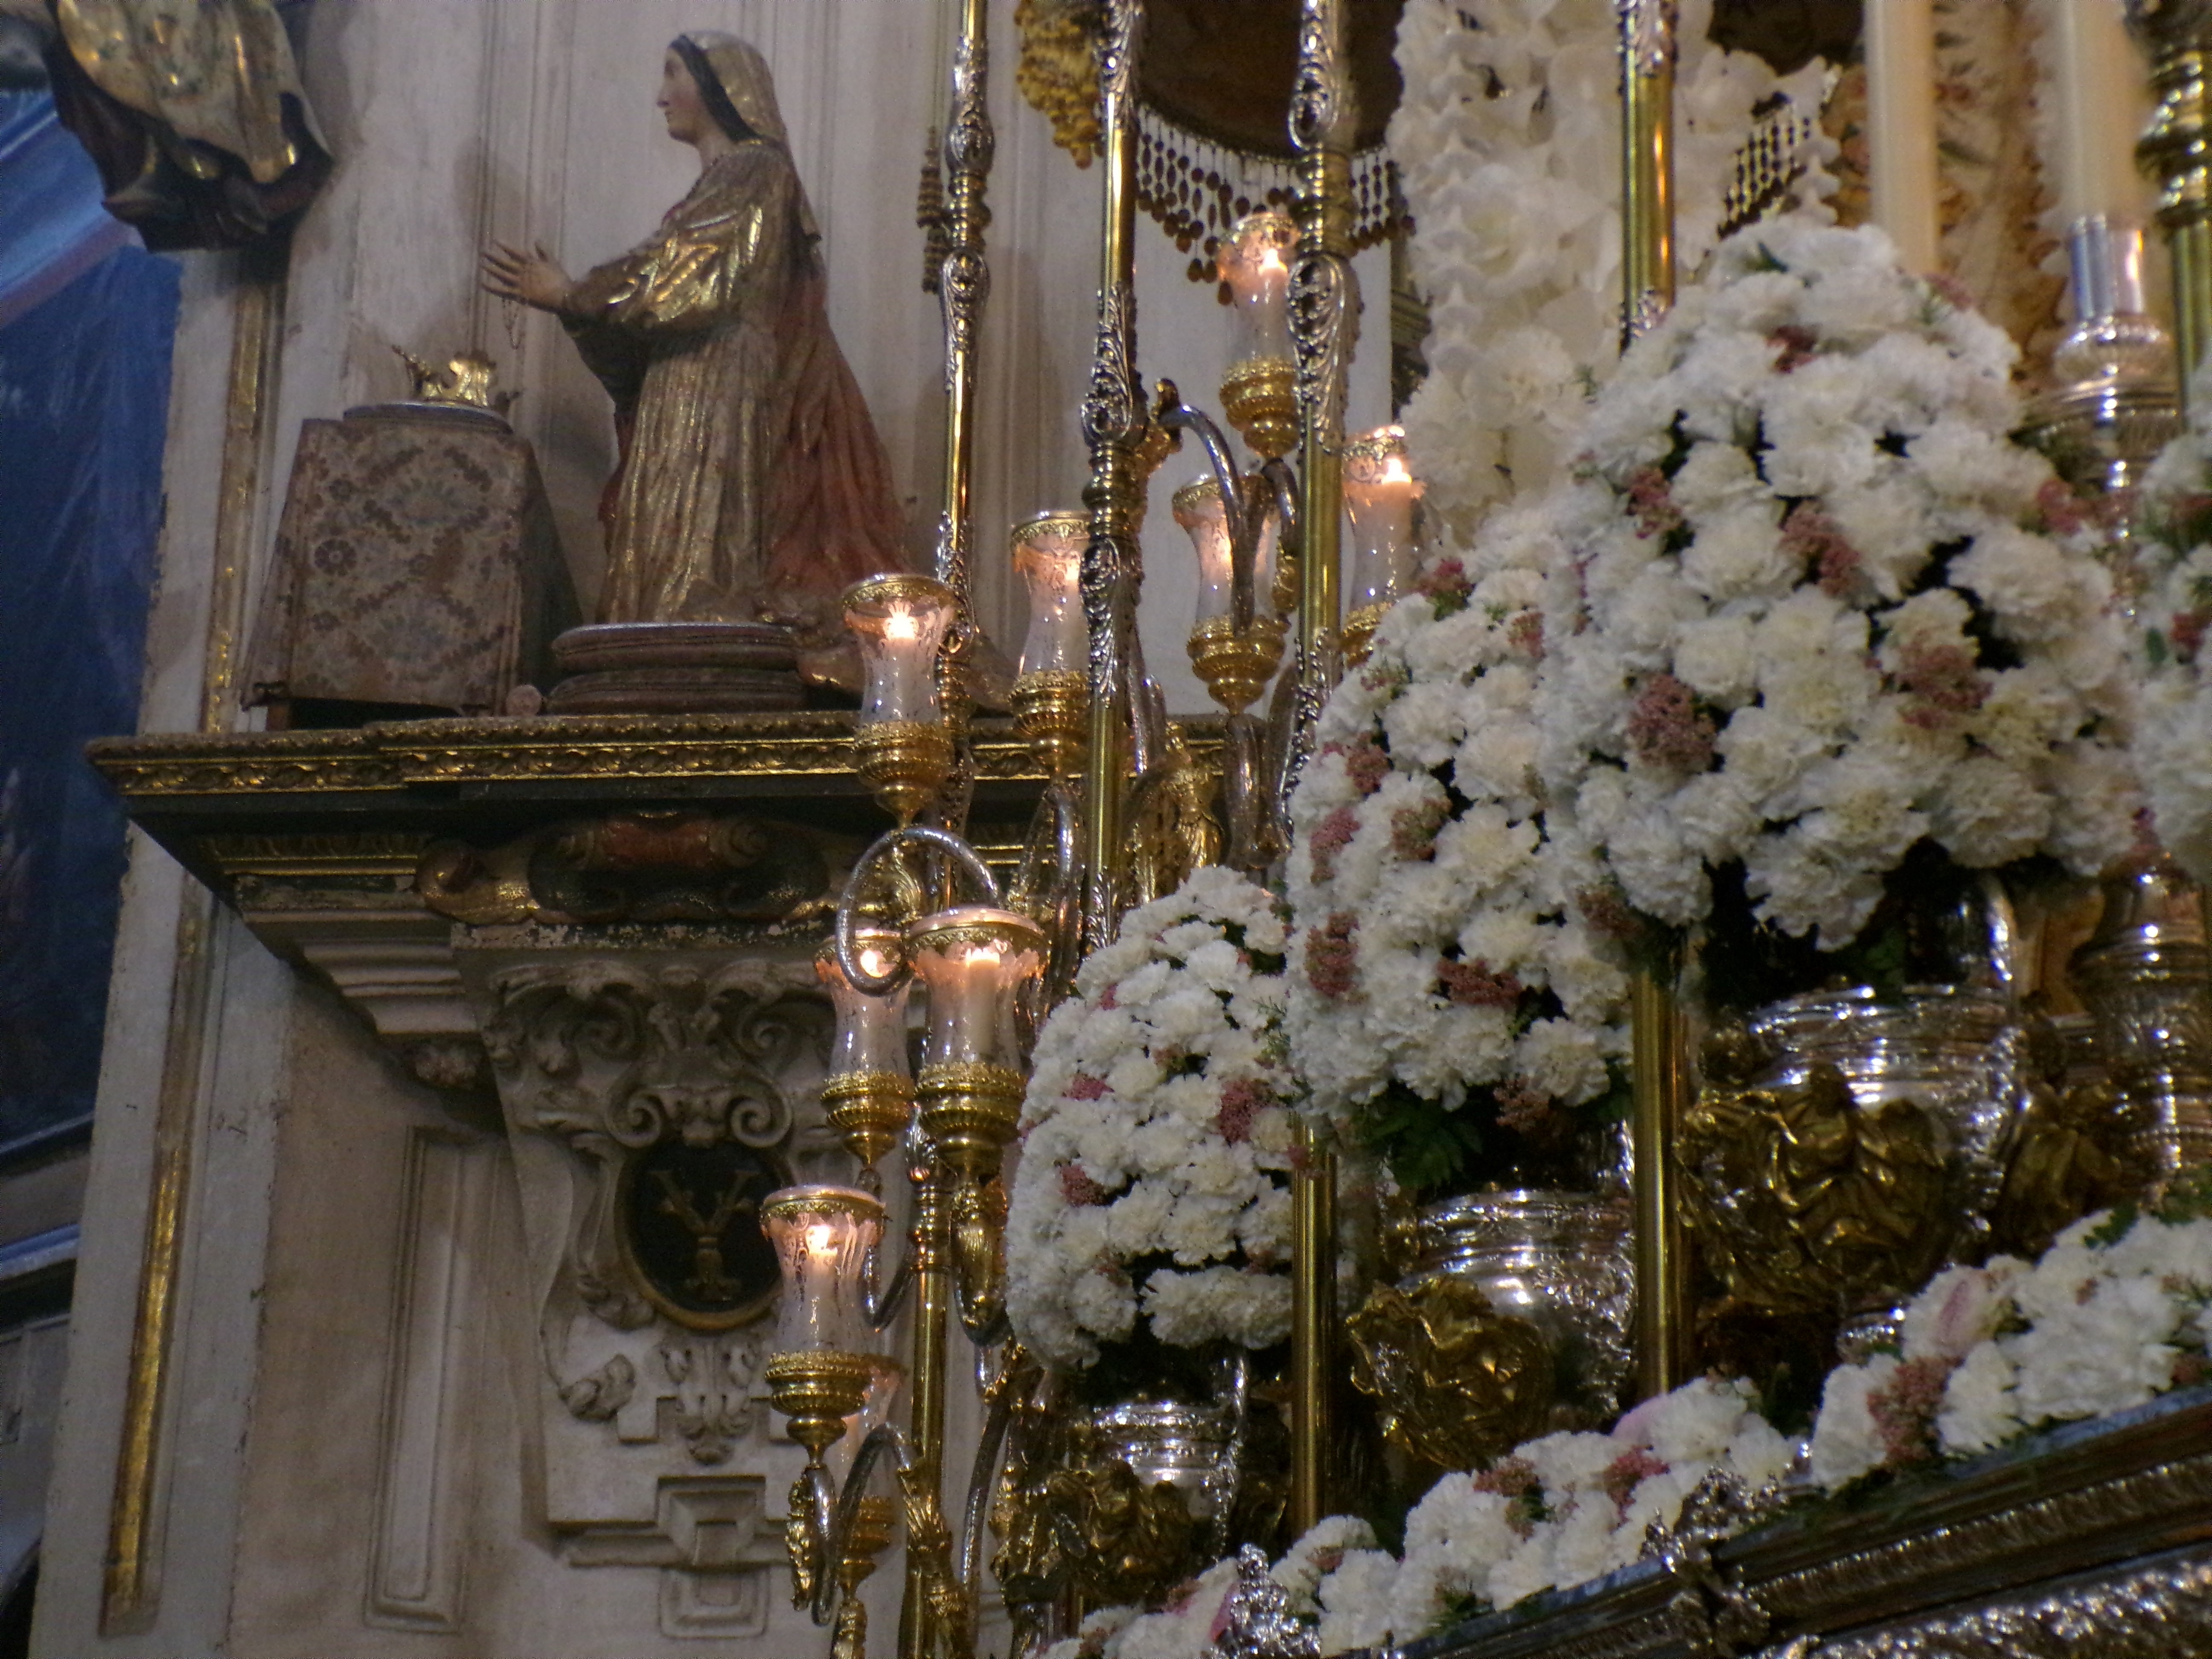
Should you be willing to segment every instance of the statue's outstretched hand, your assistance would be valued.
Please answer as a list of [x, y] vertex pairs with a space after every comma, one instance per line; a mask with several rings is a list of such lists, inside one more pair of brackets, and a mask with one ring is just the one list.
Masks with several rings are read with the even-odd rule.
[[572, 293], [573, 283], [562, 268], [540, 245], [528, 252], [496, 241], [482, 256], [482, 284], [484, 289], [504, 299], [516, 300], [544, 311], [559, 311]]

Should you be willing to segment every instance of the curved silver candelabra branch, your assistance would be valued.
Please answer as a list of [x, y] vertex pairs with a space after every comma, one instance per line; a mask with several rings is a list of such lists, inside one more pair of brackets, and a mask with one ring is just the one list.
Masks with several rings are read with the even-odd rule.
[[1046, 928], [1048, 957], [1040, 1002], [1048, 1008], [1067, 994], [1080, 954], [1080, 860], [1081, 804], [1079, 791], [1071, 779], [1057, 778], [1049, 782], [1039, 802], [1022, 859], [1009, 890], [1010, 903]]
[[1163, 429], [1174, 433], [1189, 430], [1197, 434], [1218, 485], [1231, 544], [1231, 612], [1232, 625], [1240, 632], [1251, 628], [1256, 606], [1255, 580], [1258, 540], [1264, 526], [1266, 513], [1254, 514], [1245, 492], [1246, 478], [1218, 423], [1206, 412], [1187, 404], [1173, 380], [1164, 379], [1158, 383], [1154, 418]]
[[838, 963], [850, 982], [865, 994], [881, 995], [897, 985], [908, 971], [902, 955], [893, 970], [881, 975], [868, 972], [862, 965], [855, 937], [858, 901], [881, 862], [899, 849], [910, 845], [930, 848], [945, 855], [951, 866], [967, 874], [983, 895], [982, 902], [995, 906], [1002, 902], [999, 882], [981, 857], [963, 838], [940, 827], [916, 824], [890, 830], [878, 838], [855, 862], [837, 905], [834, 939]]

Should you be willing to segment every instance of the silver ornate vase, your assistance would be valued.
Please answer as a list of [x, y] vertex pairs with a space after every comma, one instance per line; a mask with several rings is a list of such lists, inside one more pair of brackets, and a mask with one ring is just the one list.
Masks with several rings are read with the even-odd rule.
[[1147, 1492], [1164, 1483], [1179, 1491], [1193, 1519], [1209, 1528], [1233, 1505], [1240, 1471], [1236, 1464], [1239, 1442], [1232, 1411], [1223, 1405], [1138, 1401], [1097, 1408], [1090, 1413], [1091, 1443], [1095, 1455], [1126, 1462]]
[[1497, 1312], [1526, 1319], [1547, 1338], [1553, 1353], [1553, 1426], [1583, 1428], [1611, 1421], [1633, 1367], [1631, 1330], [1634, 1275], [1631, 1214], [1621, 1197], [1547, 1189], [1521, 1189], [1471, 1194], [1425, 1207], [1418, 1221], [1419, 1249], [1408, 1285], [1428, 1277], [1450, 1277], [1480, 1288]]
[[2005, 992], [1968, 987], [1922, 988], [1888, 1001], [1863, 988], [1790, 998], [1754, 1012], [1729, 1044], [1707, 1045], [1705, 1086], [1686, 1117], [1679, 1145], [1690, 1223], [1736, 1310], [1762, 1316], [1840, 1317], [1839, 1349], [1855, 1355], [1893, 1335], [1898, 1309], [1942, 1265], [1980, 1255], [2000, 1192], [2023, 1101], [2024, 1041], [2014, 1005]]
[[1411, 1267], [1396, 1284], [1379, 1286], [1350, 1322], [1356, 1385], [1376, 1400], [1386, 1437], [1425, 1463], [1445, 1468], [1470, 1468], [1548, 1429], [1600, 1427], [1616, 1413], [1632, 1363], [1629, 1330], [1634, 1287], [1628, 1212], [1619, 1198], [1550, 1190], [1506, 1190], [1450, 1199], [1426, 1207], [1414, 1218]]

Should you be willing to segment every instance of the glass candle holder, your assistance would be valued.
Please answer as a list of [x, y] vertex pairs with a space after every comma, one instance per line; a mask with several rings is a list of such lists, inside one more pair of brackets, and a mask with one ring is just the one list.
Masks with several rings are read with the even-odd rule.
[[1297, 226], [1286, 213], [1267, 209], [1240, 219], [1222, 243], [1218, 258], [1218, 276], [1229, 286], [1234, 324], [1232, 357], [1235, 362], [1270, 359], [1287, 362], [1293, 359], [1286, 300], [1291, 264], [1297, 242]]
[[878, 1360], [867, 1352], [873, 1333], [866, 1311], [865, 1283], [867, 1255], [884, 1230], [884, 1211], [877, 1198], [856, 1188], [812, 1184], [780, 1189], [762, 1203], [760, 1224], [779, 1258], [783, 1283], [778, 1328], [764, 1375], [776, 1407], [789, 1418], [792, 1435], [808, 1449], [810, 1467], [818, 1466], [825, 1451], [844, 1431], [845, 1419], [861, 1408]]
[[1224, 415], [1257, 453], [1272, 458], [1286, 453], [1297, 435], [1294, 362], [1287, 298], [1291, 265], [1298, 240], [1296, 227], [1287, 215], [1271, 210], [1248, 216], [1236, 225], [1218, 254], [1218, 274], [1230, 290], [1232, 320], [1231, 366], [1220, 386]]
[[[905, 1030], [910, 981], [902, 980], [884, 994], [869, 994], [853, 984], [838, 961], [834, 941], [817, 953], [815, 971], [832, 1005], [836, 1023], [821, 1098], [828, 1118], [864, 1169], [871, 1168], [903, 1134], [912, 1110], [913, 1091]], [[862, 971], [881, 976], [898, 961], [900, 945], [895, 932], [860, 935], [858, 953]]]
[[936, 660], [956, 610], [954, 594], [943, 584], [927, 576], [902, 573], [872, 576], [846, 590], [843, 621], [860, 643], [866, 682], [855, 729], [855, 749], [860, 773], [902, 823], [909, 823], [942, 782], [951, 763], [951, 742], [937, 682]]
[[1285, 627], [1275, 609], [1276, 555], [1280, 521], [1268, 512], [1255, 549], [1251, 626], [1240, 630], [1234, 626], [1233, 566], [1231, 540], [1218, 481], [1207, 476], [1182, 488], [1172, 497], [1174, 517], [1189, 536], [1200, 566], [1200, 585], [1194, 619], [1188, 646], [1194, 668], [1213, 697], [1233, 714], [1258, 697], [1280, 662]]
[[1376, 627], [1390, 605], [1406, 592], [1413, 574], [1415, 555], [1413, 533], [1414, 507], [1425, 487], [1410, 471], [1403, 428], [1387, 424], [1348, 441], [1344, 450], [1343, 495], [1352, 535], [1346, 577], [1346, 616], [1343, 639], [1349, 660], [1364, 661]]
[[1045, 936], [1036, 923], [1017, 913], [981, 906], [963, 906], [935, 913], [912, 923], [906, 933], [909, 961], [927, 991], [928, 1012], [917, 1094], [921, 1124], [948, 1163], [964, 1177], [983, 1182], [995, 1175], [1003, 1150], [1017, 1127], [1025, 1081], [1016, 1003], [1024, 987], [1041, 977], [1046, 957]]
[[1057, 776], [1072, 772], [1080, 762], [1086, 732], [1088, 704], [1088, 630], [1079, 590], [1081, 561], [1089, 534], [1089, 517], [1079, 512], [1056, 511], [1039, 515], [1016, 526], [1012, 533], [1013, 562], [1028, 588], [1031, 618], [1011, 699], [1017, 723], [1048, 770]]
[[1057, 510], [1039, 514], [1015, 526], [1012, 536], [1013, 564], [1027, 586], [1030, 621], [1018, 664], [1021, 675], [1086, 669], [1088, 632], [1079, 591], [1080, 565], [1090, 532], [1089, 516], [1080, 512]]

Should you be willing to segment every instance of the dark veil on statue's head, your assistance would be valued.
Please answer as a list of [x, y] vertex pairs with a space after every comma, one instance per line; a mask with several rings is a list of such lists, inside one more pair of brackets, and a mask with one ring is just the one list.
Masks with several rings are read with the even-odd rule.
[[760, 138], [780, 144], [787, 143], [786, 130], [776, 102], [771, 75], [764, 58], [751, 44], [726, 32], [702, 30], [678, 36], [671, 45], [696, 82], [707, 111], [732, 143]]

